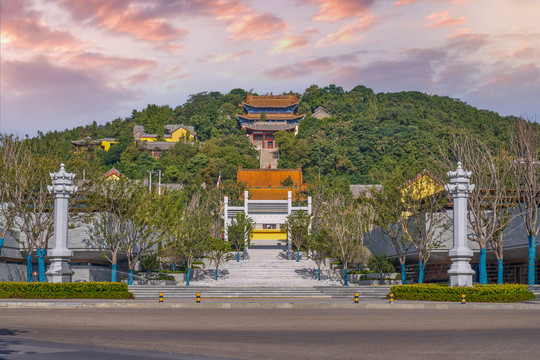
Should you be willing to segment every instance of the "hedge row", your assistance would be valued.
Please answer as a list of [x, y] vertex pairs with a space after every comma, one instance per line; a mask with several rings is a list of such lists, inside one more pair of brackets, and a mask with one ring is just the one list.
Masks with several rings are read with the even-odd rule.
[[448, 285], [434, 284], [413, 284], [411, 285], [400, 285], [392, 286], [391, 291], [394, 295], [394, 299], [407, 300], [444, 301], [452, 301], [456, 302], [461, 301], [461, 295], [465, 293], [467, 302], [498, 302], [502, 303], [509, 302], [516, 302], [534, 299], [535, 295], [527, 290], [527, 286], [516, 284], [490, 285], [475, 285], [472, 287], [449, 287]]
[[95, 282], [57, 283], [2, 282], [0, 283], [0, 298], [16, 298], [39, 299], [72, 299], [76, 298], [81, 299], [85, 298], [90, 299], [129, 299], [133, 298], [133, 294], [128, 291], [128, 286], [123, 283]]

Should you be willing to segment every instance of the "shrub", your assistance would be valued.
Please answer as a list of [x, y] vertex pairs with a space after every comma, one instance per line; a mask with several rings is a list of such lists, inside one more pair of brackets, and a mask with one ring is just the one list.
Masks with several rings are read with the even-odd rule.
[[394, 299], [407, 300], [444, 301], [450, 301], [457, 302], [461, 301], [461, 295], [465, 293], [467, 302], [516, 302], [534, 299], [535, 295], [527, 290], [527, 286], [516, 284], [492, 285], [476, 285], [473, 287], [449, 287], [448, 285], [434, 284], [414, 284], [410, 285], [400, 285], [392, 286], [391, 291], [394, 295]]
[[0, 298], [16, 298], [39, 299], [70, 299], [77, 298], [81, 299], [85, 298], [98, 299], [129, 299], [133, 298], [133, 294], [128, 291], [128, 286], [123, 283], [95, 282], [59, 283], [39, 283], [17, 282], [0, 282]]
[[368, 263], [368, 267], [375, 272], [380, 273], [391, 273], [395, 272], [395, 267], [393, 264], [392, 260], [387, 257], [389, 256], [383, 255], [376, 256], [374, 255], [369, 259]]
[[158, 256], [157, 253], [153, 252], [146, 255], [141, 256], [140, 263], [140, 264], [142, 271], [150, 271], [158, 269], [160, 265], [160, 261]]

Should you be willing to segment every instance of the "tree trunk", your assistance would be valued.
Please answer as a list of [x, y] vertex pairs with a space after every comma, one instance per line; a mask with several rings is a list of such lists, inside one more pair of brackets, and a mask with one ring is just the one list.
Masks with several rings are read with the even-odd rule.
[[347, 268], [344, 268], [344, 286], [348, 286], [347, 272]]
[[215, 272], [215, 280], [218, 280], [218, 267], [216, 267]]
[[116, 282], [117, 280], [117, 265], [115, 264], [112, 265], [111, 276], [111, 282]]
[[189, 286], [190, 284], [190, 283], [191, 267], [189, 266], [187, 270], [186, 282], [186, 286]]
[[402, 285], [406, 285], [407, 283], [406, 275], [406, 271], [405, 264], [401, 264], [401, 271], [402, 281]]
[[484, 248], [480, 248], [479, 259], [479, 283], [482, 284], [487, 285], [488, 283], [487, 278], [486, 257], [486, 249]]
[[32, 258], [31, 253], [28, 253], [27, 256], [27, 282], [31, 282], [33, 281], [32, 274]]
[[128, 276], [128, 280], [127, 284], [130, 285], [134, 284], [133, 283], [133, 273], [134, 273], [133, 269], [129, 269]]
[[536, 242], [536, 236], [532, 236], [528, 235], [529, 251], [528, 272], [528, 285], [534, 285], [535, 283], [535, 274]]
[[503, 259], [501, 258], [499, 259], [498, 260], [498, 279], [497, 283], [499, 284], [503, 284]]
[[421, 259], [419, 262], [419, 273], [418, 284], [422, 284], [423, 283], [424, 273], [425, 264]]
[[0, 238], [0, 256], [1, 254], [1, 250], [3, 246], [4, 242], [4, 238]]
[[37, 249], [38, 263], [38, 281], [41, 282], [46, 282], [45, 269], [45, 263], [46, 249]]
[[299, 262], [300, 257], [299, 250], [298, 248], [297, 251], [297, 257], [296, 261]]
[[321, 278], [321, 270], [319, 265], [318, 270], [318, 279], [320, 282]]

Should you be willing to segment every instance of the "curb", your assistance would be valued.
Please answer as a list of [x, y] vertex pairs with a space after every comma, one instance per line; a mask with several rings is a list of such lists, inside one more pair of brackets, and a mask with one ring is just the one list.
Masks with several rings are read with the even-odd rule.
[[87, 308], [111, 308], [182, 309], [327, 309], [390, 310], [394, 309], [405, 310], [448, 310], [452, 309], [473, 310], [540, 310], [540, 303], [468, 303], [464, 304], [458, 303], [411, 302], [401, 301], [392, 304], [379, 302], [350, 303], [338, 302], [227, 302], [220, 303], [214, 302], [201, 303], [187, 302], [166, 302], [162, 303], [154, 302], [112, 302], [102, 301], [98, 302], [72, 301], [0, 301], [0, 308], [26, 308], [68, 309]]

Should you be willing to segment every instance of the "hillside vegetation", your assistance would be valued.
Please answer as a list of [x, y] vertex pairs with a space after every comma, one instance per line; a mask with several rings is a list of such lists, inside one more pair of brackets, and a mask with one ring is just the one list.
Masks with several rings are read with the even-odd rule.
[[[389, 170], [402, 163], [422, 163], [426, 154], [435, 149], [440, 140], [451, 137], [453, 132], [467, 131], [494, 147], [502, 146], [507, 142], [510, 120], [490, 111], [480, 110], [457, 99], [415, 92], [383, 93], [376, 94], [370, 89], [360, 85], [348, 92], [334, 85], [321, 88], [313, 84], [302, 94], [299, 112], [308, 114], [301, 123], [298, 135], [278, 134], [277, 141], [280, 151], [279, 167], [284, 168], [302, 167], [307, 180], [319, 177], [338, 177], [351, 183], [374, 183], [370, 175], [376, 169]], [[37, 152], [55, 156], [80, 178], [84, 169], [86, 176], [101, 175], [114, 166], [128, 178], [140, 179], [148, 175], [148, 171], [162, 171], [164, 182], [191, 184], [206, 183], [215, 185], [220, 173], [225, 184], [235, 182], [237, 167], [258, 168], [257, 153], [238, 127], [235, 116], [242, 109], [237, 105], [245, 99], [247, 92], [241, 89], [233, 89], [229, 93], [205, 92], [192, 95], [184, 104], [175, 107], [150, 105], [141, 110], [133, 110], [132, 115], [124, 119], [119, 118], [100, 126], [96, 123], [63, 131], [49, 132], [30, 139]], [[137, 147], [133, 139], [133, 125], [144, 125], [147, 131], [163, 136], [163, 125], [181, 123], [194, 126], [197, 133], [197, 140], [193, 143], [179, 143], [171, 150], [165, 152], [160, 159], [154, 159], [145, 151]], [[75, 155], [71, 141], [88, 137], [94, 138], [115, 138], [120, 141], [107, 152], [98, 148]], [[310, 115], [320, 105], [333, 116], [319, 120]]]

